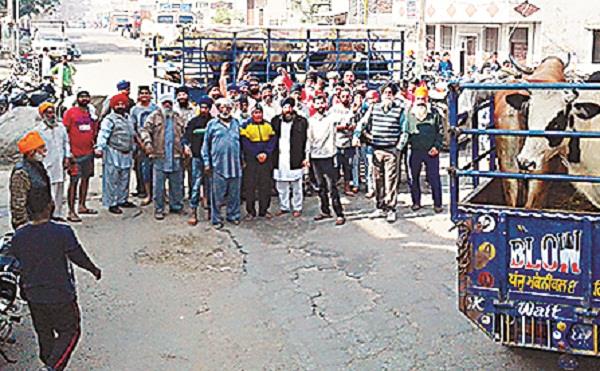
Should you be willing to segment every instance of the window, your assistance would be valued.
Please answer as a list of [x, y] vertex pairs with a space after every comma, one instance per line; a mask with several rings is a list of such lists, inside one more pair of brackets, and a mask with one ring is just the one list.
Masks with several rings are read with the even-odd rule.
[[441, 26], [441, 49], [446, 50], [450, 50], [452, 49], [453, 39], [453, 30], [451, 26]]
[[513, 56], [519, 61], [524, 61], [527, 59], [528, 49], [528, 28], [511, 28], [510, 45], [510, 51]]
[[427, 49], [428, 51], [435, 50], [435, 26], [433, 25], [427, 25], [426, 28], [426, 41]]
[[485, 28], [484, 33], [484, 51], [490, 53], [497, 52], [498, 48], [499, 31], [498, 28]]
[[600, 30], [594, 30], [593, 33], [593, 40], [592, 59], [592, 63], [600, 63]]

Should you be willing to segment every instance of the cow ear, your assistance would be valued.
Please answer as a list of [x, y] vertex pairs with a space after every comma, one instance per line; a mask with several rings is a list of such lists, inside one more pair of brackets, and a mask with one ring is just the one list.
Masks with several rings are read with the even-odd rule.
[[599, 114], [600, 114], [600, 105], [593, 103], [575, 103], [574, 106], [574, 112], [577, 117], [584, 120], [588, 120], [593, 118]]
[[517, 110], [520, 110], [524, 108], [526, 102], [528, 102], [530, 98], [529, 96], [517, 93], [507, 95], [505, 99], [510, 106]]

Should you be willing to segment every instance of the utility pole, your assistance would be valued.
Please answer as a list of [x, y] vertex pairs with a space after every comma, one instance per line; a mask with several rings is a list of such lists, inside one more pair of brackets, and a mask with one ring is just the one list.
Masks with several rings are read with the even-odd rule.
[[424, 70], [424, 62], [426, 50], [426, 24], [425, 20], [426, 8], [426, 0], [419, 0], [418, 12], [417, 31], [416, 63], [416, 71], [417, 76], [420, 76]]
[[16, 55], [18, 55], [19, 49], [20, 36], [19, 32], [20, 4], [20, 0], [7, 0], [7, 9], [9, 18], [12, 25], [11, 36], [11, 51]]

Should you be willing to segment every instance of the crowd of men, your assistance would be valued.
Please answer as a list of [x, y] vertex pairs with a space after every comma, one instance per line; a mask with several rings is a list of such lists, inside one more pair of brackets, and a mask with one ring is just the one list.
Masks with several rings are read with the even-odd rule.
[[[39, 136], [36, 148], [19, 146], [24, 156], [12, 173], [10, 186], [12, 223], [15, 229], [29, 221], [27, 198], [33, 187], [47, 187], [54, 201], [53, 216], [59, 220], [65, 217], [62, 205], [68, 177], [66, 221], [80, 223], [81, 215], [99, 213], [86, 205], [90, 179], [94, 174], [94, 159], [102, 160], [102, 205], [112, 214], [123, 214], [123, 208], [138, 207], [130, 199], [130, 175], [134, 174], [136, 182], [134, 195], [141, 199], [139, 205], [143, 207], [153, 204], [155, 220], [164, 220], [166, 213], [183, 214], [186, 189], [189, 202], [189, 225], [197, 225], [202, 206], [207, 207], [211, 224], [221, 229], [226, 221], [238, 225], [242, 219], [241, 204], [245, 201], [245, 220], [291, 214], [294, 218], [302, 215], [305, 193], [318, 192], [322, 210], [315, 220], [334, 218], [336, 226], [346, 224], [340, 196], [355, 197], [363, 187], [367, 198], [376, 198], [374, 218], [383, 217], [390, 222], [395, 222], [401, 153], [409, 149], [410, 187], [414, 211], [421, 208], [420, 174], [424, 163], [428, 182], [432, 189], [435, 212], [442, 212], [439, 158], [443, 137], [440, 113], [429, 104], [427, 86], [386, 84], [378, 90], [368, 88], [366, 83], [356, 80], [352, 71], [345, 72], [341, 78], [335, 71], [324, 77], [308, 74], [303, 84], [296, 83], [282, 67], [272, 83], [261, 83], [259, 77], [245, 72], [248, 64], [243, 62], [239, 78], [232, 82], [227, 81], [228, 64], [224, 64], [219, 84], [208, 87], [205, 95], [191, 99], [188, 87], [177, 88], [175, 94], [162, 95], [154, 102], [150, 86], [139, 86], [134, 102], [129, 81], [119, 81], [116, 93], [98, 113], [90, 103], [90, 94], [86, 91], [78, 91], [76, 104], [68, 109], [60, 120], [52, 103], [44, 103], [39, 108], [41, 122], [38, 129], [23, 139]], [[271, 199], [275, 192], [279, 198], [278, 210], [271, 215]], [[222, 207], [226, 205], [226, 216], [222, 216]]]
[[[16, 231], [12, 246], [13, 253], [23, 264], [21, 282], [22, 296], [29, 304], [45, 370], [61, 370], [65, 368], [81, 333], [80, 316], [70, 261], [90, 272], [99, 281], [103, 273], [88, 257], [69, 226], [58, 222], [82, 223], [81, 215], [93, 215], [99, 212], [87, 206], [90, 179], [95, 176], [95, 161], [102, 161], [102, 205], [112, 214], [122, 214], [124, 208], [153, 207], [155, 220], [164, 220], [166, 213], [183, 214], [186, 191], [189, 204], [188, 225], [198, 225], [200, 209], [207, 208], [211, 225], [220, 230], [226, 221], [238, 225], [242, 219], [241, 204], [245, 202], [244, 219], [302, 216], [305, 193], [316, 192], [321, 203], [315, 221], [331, 219], [338, 227], [346, 223], [341, 194], [351, 199], [364, 190], [366, 197], [376, 199], [372, 218], [384, 218], [391, 223], [396, 222], [401, 154], [408, 152], [412, 211], [422, 209], [420, 175], [424, 164], [433, 197], [435, 213], [443, 212], [439, 165], [443, 134], [440, 113], [429, 104], [427, 87], [418, 83], [399, 87], [393, 83], [386, 84], [378, 90], [370, 89], [349, 70], [341, 76], [333, 72], [324, 77], [308, 74], [303, 85], [293, 81], [284, 69], [278, 70], [278, 77], [271, 83], [261, 83], [258, 77], [245, 73], [246, 61], [238, 79], [227, 82], [227, 64], [223, 65], [219, 84], [208, 88], [205, 95], [192, 99], [189, 88], [181, 85], [173, 94], [162, 95], [154, 102], [150, 86], [139, 86], [134, 101], [129, 81], [118, 82], [115, 95], [97, 110], [92, 104], [89, 91], [76, 92], [76, 103], [58, 117], [58, 108], [47, 102], [38, 107], [40, 121], [36, 129], [26, 134], [18, 143], [18, 150], [23, 156], [11, 173], [9, 188], [12, 225]], [[271, 214], [271, 199], [276, 194], [278, 198], [277, 211]], [[130, 178], [133, 173], [136, 183], [135, 192], [130, 192]], [[138, 206], [130, 200], [133, 195], [141, 199]], [[63, 212], [65, 192], [68, 211]]]

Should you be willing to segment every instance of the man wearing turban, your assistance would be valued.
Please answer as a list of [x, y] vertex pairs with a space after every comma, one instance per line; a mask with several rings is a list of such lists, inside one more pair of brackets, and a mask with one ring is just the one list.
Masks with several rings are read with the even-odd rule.
[[103, 158], [102, 200], [103, 206], [108, 208], [109, 212], [116, 215], [124, 213], [122, 208], [134, 208], [134, 204], [128, 201], [130, 173], [133, 165], [133, 155], [135, 132], [127, 112], [129, 101], [128, 95], [123, 94], [117, 94], [110, 99], [111, 112], [103, 119], [96, 146], [96, 155]]
[[38, 131], [42, 137], [46, 145], [47, 153], [43, 163], [50, 179], [52, 196], [55, 206], [53, 217], [59, 219], [63, 219], [63, 211], [65, 174], [65, 170], [69, 167], [71, 154], [68, 136], [64, 125], [59, 125], [55, 115], [55, 107], [53, 103], [48, 102], [44, 102], [37, 108], [42, 121], [38, 126]]
[[18, 143], [18, 150], [24, 156], [15, 166], [12, 171], [9, 184], [10, 198], [11, 221], [12, 225], [15, 230], [28, 223], [31, 219], [31, 205], [32, 195], [37, 194], [46, 193], [49, 200], [51, 197], [50, 180], [44, 167], [43, 162], [47, 152], [45, 143], [38, 131], [31, 131], [21, 138]]

